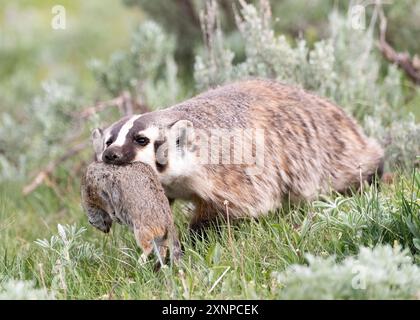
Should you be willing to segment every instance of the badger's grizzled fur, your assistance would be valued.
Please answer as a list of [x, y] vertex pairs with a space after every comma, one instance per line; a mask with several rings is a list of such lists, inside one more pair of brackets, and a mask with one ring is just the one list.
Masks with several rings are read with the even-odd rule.
[[180, 246], [177, 238], [170, 206], [156, 175], [152, 168], [146, 164], [140, 163], [124, 166], [107, 165], [102, 162], [95, 162], [89, 165], [82, 179], [81, 190], [82, 205], [86, 212], [90, 223], [97, 228], [105, 233], [109, 232], [113, 221], [129, 226], [134, 231], [135, 239], [143, 251], [143, 258], [147, 257], [154, 248], [154, 242], [162, 260], [166, 257], [168, 246], [173, 246], [174, 259], [178, 259], [180, 254]]
[[[150, 164], [156, 171], [168, 197], [192, 200], [196, 207], [191, 223], [192, 228], [198, 228], [205, 222], [226, 213], [225, 200], [229, 201], [229, 213], [232, 218], [248, 216], [254, 217], [280, 207], [284, 199], [299, 200], [311, 200], [321, 193], [331, 191], [345, 192], [352, 187], [357, 188], [364, 181], [371, 182], [376, 173], [380, 174], [383, 161], [383, 151], [376, 141], [367, 137], [353, 119], [330, 101], [298, 88], [268, 80], [249, 80], [218, 87], [167, 109], [122, 119], [101, 133], [97, 156], [108, 163], [123, 164], [138, 161]], [[264, 130], [264, 157], [263, 170], [258, 174], [249, 174], [245, 164], [198, 163], [195, 157], [199, 151], [196, 132], [200, 130], [208, 132], [214, 129], [224, 129], [228, 131], [251, 128]], [[169, 138], [175, 136], [170, 132], [181, 127], [192, 129], [188, 139], [189, 148], [181, 155], [169, 147], [163, 149], [165, 161], [160, 161], [157, 156], [163, 145], [170, 143]], [[181, 144], [186, 135], [175, 135], [177, 145]]]

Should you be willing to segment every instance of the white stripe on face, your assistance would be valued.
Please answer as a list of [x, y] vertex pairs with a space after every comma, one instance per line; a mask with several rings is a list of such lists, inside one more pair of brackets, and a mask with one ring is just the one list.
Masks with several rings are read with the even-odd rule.
[[117, 138], [112, 145], [119, 146], [125, 145], [124, 144], [126, 140], [126, 137], [128, 133], [133, 126], [135, 121], [142, 116], [140, 115], [134, 115], [122, 126], [118, 134]]
[[106, 147], [106, 143], [111, 136], [111, 131], [109, 128], [105, 130], [103, 136], [103, 140], [104, 150]]
[[159, 135], [159, 128], [154, 126], [153, 126], [144, 130], [137, 133], [137, 134], [145, 136], [149, 138], [150, 142], [148, 145], [138, 150], [136, 154], [135, 158], [133, 162], [142, 162], [151, 165], [154, 169], [155, 167], [156, 157], [154, 147], [154, 142], [158, 139]]
[[97, 155], [97, 161], [102, 161], [102, 157], [104, 150], [105, 152], [106, 146], [106, 140], [107, 142], [111, 135], [110, 129], [108, 128], [104, 130], [102, 140], [102, 149], [99, 154], [98, 152]]

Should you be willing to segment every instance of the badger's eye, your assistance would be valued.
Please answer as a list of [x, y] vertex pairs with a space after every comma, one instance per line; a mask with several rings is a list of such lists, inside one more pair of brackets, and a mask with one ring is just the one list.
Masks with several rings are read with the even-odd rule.
[[137, 142], [135, 143], [137, 143], [142, 146], [146, 146], [149, 142], [150, 140], [146, 137], [142, 136], [138, 136], [133, 139]]
[[109, 147], [113, 142], [112, 138], [108, 139], [106, 142], [106, 146]]

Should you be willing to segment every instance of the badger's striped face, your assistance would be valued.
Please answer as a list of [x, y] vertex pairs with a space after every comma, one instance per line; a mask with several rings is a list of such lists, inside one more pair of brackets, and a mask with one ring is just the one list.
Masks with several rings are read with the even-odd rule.
[[[186, 148], [189, 136], [186, 132], [187, 128], [191, 127], [193, 124], [186, 120], [170, 119], [163, 119], [153, 113], [132, 116], [123, 118], [106, 129], [102, 131], [98, 128], [92, 133], [93, 143], [96, 155], [97, 161], [102, 161], [109, 164], [122, 165], [134, 162], [142, 162], [150, 165], [158, 175], [161, 182], [164, 186], [169, 186], [181, 176], [191, 176], [195, 168], [194, 162]], [[171, 197], [183, 197], [181, 190], [170, 191], [166, 190]]]
[[154, 125], [150, 125], [150, 118], [146, 115], [133, 115], [121, 119], [113, 124], [98, 135], [96, 129], [92, 135], [97, 160], [110, 164], [121, 165], [139, 161], [150, 165], [156, 170], [156, 162], [155, 149], [157, 144], [159, 144], [160, 128]]

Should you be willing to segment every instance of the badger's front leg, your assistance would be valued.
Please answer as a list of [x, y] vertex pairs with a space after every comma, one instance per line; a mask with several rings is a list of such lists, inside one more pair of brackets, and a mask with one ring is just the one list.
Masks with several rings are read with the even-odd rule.
[[208, 204], [203, 201], [198, 201], [194, 203], [196, 207], [191, 220], [189, 226], [190, 233], [193, 235], [197, 235], [204, 238], [206, 233], [206, 229], [214, 225], [217, 225], [219, 216], [217, 210], [212, 206]]

